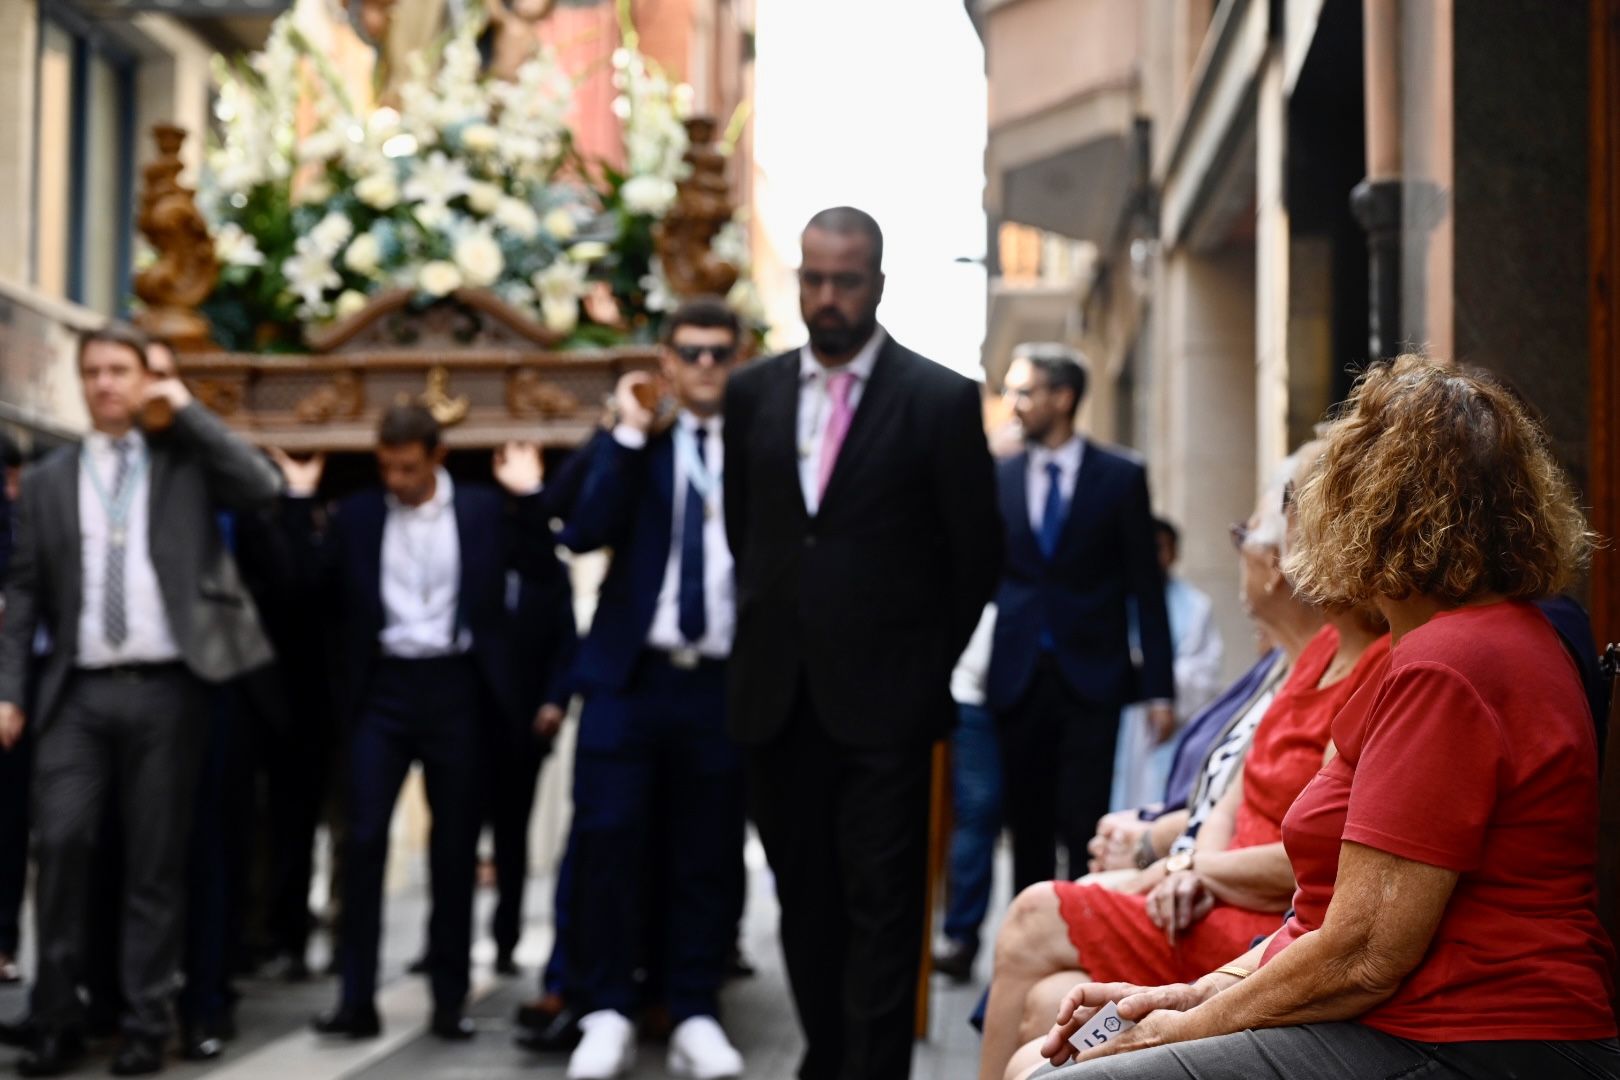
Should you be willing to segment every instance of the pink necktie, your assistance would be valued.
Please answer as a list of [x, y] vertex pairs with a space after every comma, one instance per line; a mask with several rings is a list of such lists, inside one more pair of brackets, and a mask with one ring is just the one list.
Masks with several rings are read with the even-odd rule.
[[832, 407], [823, 440], [818, 472], [818, 501], [824, 495], [844, 440], [850, 427], [853, 411], [850, 404], [850, 398], [857, 376], [851, 371], [838, 371], [829, 376], [829, 389], [832, 400]]

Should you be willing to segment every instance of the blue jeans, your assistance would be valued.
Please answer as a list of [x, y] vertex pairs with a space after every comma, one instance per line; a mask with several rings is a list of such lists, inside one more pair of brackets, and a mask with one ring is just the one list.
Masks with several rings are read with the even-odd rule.
[[981, 706], [958, 704], [959, 722], [952, 738], [953, 823], [947, 870], [947, 905], [943, 933], [952, 940], [977, 948], [980, 929], [987, 913], [992, 885], [994, 848], [1002, 825], [1002, 769], [999, 737], [992, 714]]

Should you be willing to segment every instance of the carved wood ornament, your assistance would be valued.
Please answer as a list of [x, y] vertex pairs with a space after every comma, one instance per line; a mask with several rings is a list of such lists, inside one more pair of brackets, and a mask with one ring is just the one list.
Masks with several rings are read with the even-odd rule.
[[187, 132], [172, 124], [159, 124], [152, 131], [159, 150], [157, 158], [143, 169], [144, 187], [136, 223], [156, 254], [154, 262], [136, 275], [133, 289], [146, 306], [136, 317], [137, 323], [151, 335], [168, 341], [179, 352], [203, 350], [211, 346], [209, 322], [196, 309], [214, 290], [219, 268], [207, 223], [196, 205], [194, 191], [181, 185], [178, 178], [184, 167], [178, 154]]

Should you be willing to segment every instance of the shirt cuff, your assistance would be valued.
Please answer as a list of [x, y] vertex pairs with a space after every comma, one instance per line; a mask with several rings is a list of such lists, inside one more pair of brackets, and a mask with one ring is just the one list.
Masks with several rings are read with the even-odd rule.
[[612, 435], [615, 441], [621, 446], [627, 449], [636, 450], [643, 449], [647, 442], [647, 433], [627, 424], [620, 423], [613, 428]]

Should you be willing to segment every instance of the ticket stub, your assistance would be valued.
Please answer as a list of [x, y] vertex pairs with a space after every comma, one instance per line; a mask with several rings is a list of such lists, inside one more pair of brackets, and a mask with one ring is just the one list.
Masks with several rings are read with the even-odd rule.
[[1081, 1052], [1100, 1046], [1135, 1026], [1134, 1022], [1120, 1017], [1115, 1003], [1110, 1002], [1097, 1011], [1082, 1027], [1070, 1037], [1069, 1041], [1076, 1050]]

